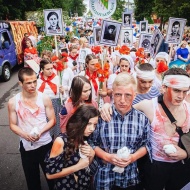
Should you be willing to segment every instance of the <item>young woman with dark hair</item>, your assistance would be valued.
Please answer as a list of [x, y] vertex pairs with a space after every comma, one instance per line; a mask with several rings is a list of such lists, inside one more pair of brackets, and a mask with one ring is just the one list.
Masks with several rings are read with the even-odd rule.
[[52, 147], [50, 154], [48, 154], [45, 161], [47, 165], [46, 168], [46, 175], [48, 179], [55, 179], [55, 189], [58, 190], [66, 189], [81, 190], [88, 190], [90, 185], [90, 170], [88, 167], [92, 161], [94, 157], [95, 153], [94, 151], [87, 142], [88, 136], [95, 130], [98, 119], [99, 114], [98, 110], [94, 107], [90, 105], [81, 105], [76, 111], [70, 118], [67, 124], [66, 129], [66, 133], [62, 133], [60, 136], [56, 138]]
[[[35, 62], [39, 64], [40, 60], [42, 60], [38, 57], [38, 53], [36, 48], [34, 46], [33, 48], [32, 41], [29, 39], [27, 39], [26, 42], [26, 46], [27, 46], [24, 50], [24, 61], [30, 60], [34, 60]], [[26, 64], [25, 62], [25, 66], [29, 66]]]
[[90, 104], [97, 108], [97, 103], [92, 99], [91, 86], [90, 82], [86, 77], [82, 76], [77, 76], [73, 78], [73, 79], [69, 93], [69, 99], [66, 101], [65, 106], [61, 113], [60, 114], [60, 127], [62, 132], [65, 132], [67, 123], [69, 118], [71, 117], [78, 107], [84, 104]]
[[98, 101], [98, 95], [103, 96], [101, 97], [105, 97], [107, 95], [106, 86], [106, 80], [103, 84], [103, 88], [101, 89], [99, 89], [99, 83], [97, 70], [96, 65], [97, 62], [98, 64], [99, 60], [94, 54], [89, 54], [86, 56], [85, 63], [85, 70], [78, 74], [84, 76], [89, 79], [90, 82], [92, 86], [92, 96], [95, 101]]
[[72, 70], [75, 76], [76, 75], [77, 75], [79, 71], [78, 56], [78, 46], [75, 45], [71, 45], [69, 48], [68, 64], [68, 68], [69, 66]]
[[53, 64], [47, 59], [42, 59], [40, 62], [40, 71], [39, 77], [37, 83], [37, 90], [48, 95], [51, 99], [54, 109], [56, 117], [56, 123], [53, 128], [52, 127], [50, 133], [52, 137], [56, 138], [59, 134], [61, 132], [60, 129], [59, 114], [62, 108], [60, 98], [60, 92], [62, 96], [64, 94], [64, 90], [63, 86], [60, 85], [59, 78], [53, 71]]

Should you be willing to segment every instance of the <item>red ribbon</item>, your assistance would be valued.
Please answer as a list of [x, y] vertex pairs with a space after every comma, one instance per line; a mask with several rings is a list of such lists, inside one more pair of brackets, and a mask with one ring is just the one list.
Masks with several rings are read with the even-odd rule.
[[76, 61], [76, 60], [78, 56], [78, 54], [73, 57], [73, 55], [72, 57], [70, 53], [69, 56], [69, 57], [74, 60]]
[[40, 78], [43, 82], [38, 90], [41, 92], [44, 92], [46, 82], [48, 84], [56, 96], [57, 92], [57, 85], [51, 82], [51, 80], [57, 75], [54, 73], [50, 76], [49, 76], [46, 81], [44, 78], [43, 73], [40, 73]]
[[90, 82], [91, 80], [96, 93], [97, 94], [98, 89], [98, 85], [96, 80], [97, 76], [97, 72], [95, 71], [94, 70], [93, 74], [90, 74], [88, 67], [86, 70], [86, 74], [89, 78]]
[[36, 48], [32, 47], [33, 48], [25, 48], [24, 53], [26, 53], [37, 54], [37, 52]]

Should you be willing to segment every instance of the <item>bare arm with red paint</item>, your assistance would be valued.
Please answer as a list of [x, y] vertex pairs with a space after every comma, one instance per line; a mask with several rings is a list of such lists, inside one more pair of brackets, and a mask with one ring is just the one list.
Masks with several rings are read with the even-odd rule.
[[[47, 178], [50, 179], [54, 179], [64, 177], [69, 175], [75, 172], [85, 168], [89, 165], [89, 159], [88, 157], [86, 158], [80, 159], [78, 163], [72, 166], [65, 168], [62, 169], [62, 171], [54, 174], [48, 174], [46, 173]], [[56, 140], [55, 140], [51, 150], [50, 157], [51, 158], [57, 157], [58, 156], [63, 152], [64, 142], [61, 137], [57, 137]]]

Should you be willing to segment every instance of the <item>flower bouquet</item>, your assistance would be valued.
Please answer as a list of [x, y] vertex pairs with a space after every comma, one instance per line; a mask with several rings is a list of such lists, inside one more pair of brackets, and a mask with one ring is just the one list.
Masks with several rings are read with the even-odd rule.
[[138, 64], [144, 64], [145, 62], [145, 55], [144, 48], [139, 48], [136, 52], [136, 54], [135, 52], [136, 58], [135, 63]]
[[[57, 74], [59, 78], [59, 81], [61, 87], [62, 85], [62, 80], [63, 74], [63, 70], [67, 68], [67, 66], [68, 58], [67, 60], [68, 54], [64, 52], [61, 54], [61, 58], [60, 60], [57, 56], [53, 56], [51, 59], [54, 64], [54, 68], [57, 70]], [[63, 105], [62, 96], [61, 94], [60, 97], [62, 106]]]
[[[106, 78], [107, 79], [109, 76], [109, 70], [110, 66], [108, 62], [104, 62], [104, 61], [105, 60], [101, 59], [101, 63], [96, 63], [95, 66], [97, 70], [96, 71], [98, 76], [99, 86], [99, 90], [102, 90], [103, 88], [103, 84]], [[98, 96], [98, 104], [99, 108], [101, 108], [103, 104], [103, 100], [101, 96], [99, 94]], [[101, 57], [103, 58], [103, 56], [99, 56]]]

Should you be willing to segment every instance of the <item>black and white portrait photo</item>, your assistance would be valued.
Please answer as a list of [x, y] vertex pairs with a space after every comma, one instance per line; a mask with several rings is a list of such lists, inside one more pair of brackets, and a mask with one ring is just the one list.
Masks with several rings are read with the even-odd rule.
[[101, 27], [94, 27], [93, 30], [94, 41], [94, 45], [98, 45], [101, 37]]
[[123, 14], [122, 12], [122, 23], [124, 27], [131, 27], [132, 23], [132, 18], [131, 13], [124, 12]]
[[154, 31], [151, 41], [150, 53], [152, 57], [156, 57], [155, 56], [157, 53], [164, 38], [162, 34], [159, 29], [158, 29], [154, 30]]
[[140, 36], [139, 45], [139, 49], [140, 47], [144, 48], [145, 51], [149, 51], [149, 50], [151, 46], [151, 42], [152, 34], [148, 34], [147, 32], [147, 34], [141, 33]]
[[122, 45], [126, 45], [130, 47], [133, 45], [133, 30], [131, 29], [123, 29], [121, 30], [120, 39], [120, 43], [121, 47]]
[[139, 26], [140, 33], [148, 33], [148, 21], [140, 21], [140, 28]]
[[102, 25], [102, 30], [101, 35], [100, 44], [110, 45], [112, 46], [116, 46], [118, 41], [119, 36], [121, 28], [121, 23], [113, 21], [103, 20]]
[[86, 53], [85, 49], [80, 49], [79, 56], [79, 62], [84, 63], [85, 63]]
[[58, 35], [63, 34], [63, 26], [62, 13], [62, 9], [45, 9], [44, 12], [44, 17], [45, 29], [46, 35]]
[[186, 19], [180, 18], [169, 18], [168, 27], [166, 38], [165, 40], [167, 43], [178, 44], [181, 42], [183, 36], [184, 28], [186, 24]]
[[89, 43], [92, 47], [94, 44], [94, 36], [90, 36], [89, 39]]

